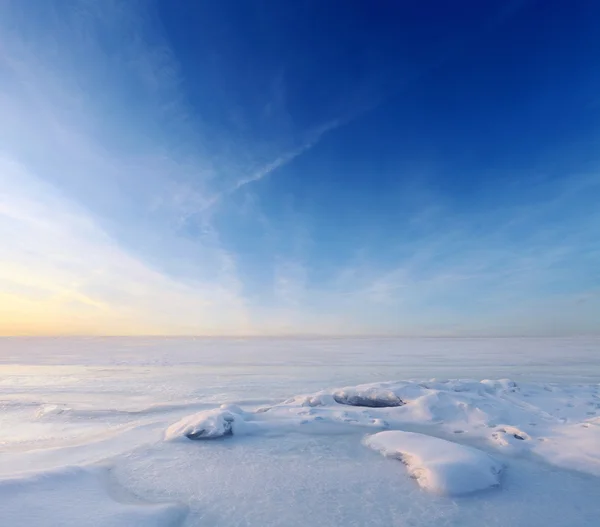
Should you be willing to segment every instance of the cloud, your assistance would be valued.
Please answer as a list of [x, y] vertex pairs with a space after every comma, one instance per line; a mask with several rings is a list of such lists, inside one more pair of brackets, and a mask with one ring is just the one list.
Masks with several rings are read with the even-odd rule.
[[309, 134], [308, 139], [300, 146], [279, 156], [275, 159], [248, 176], [237, 181], [226, 193], [232, 193], [247, 185], [261, 180], [312, 148], [320, 141], [325, 134], [339, 127], [344, 122], [338, 119], [335, 119], [320, 126]]
[[0, 227], [3, 243], [0, 247], [0, 279], [2, 294], [0, 298], [0, 334], [26, 333], [193, 334], [252, 333], [245, 307], [232, 282], [208, 283], [177, 281], [156, 271], [124, 251], [79, 207], [62, 196], [57, 190], [28, 173], [22, 166], [0, 158]]
[[[178, 92], [178, 67], [158, 33], [147, 39], [149, 19], [132, 4], [107, 1], [99, 4], [82, 1], [72, 10], [59, 3], [41, 4], [29, 12], [18, 2], [5, 2], [0, 8], [0, 64], [3, 70], [0, 94], [0, 183], [1, 281], [1, 333], [241, 333], [252, 333], [233, 255], [223, 248], [218, 232], [208, 217], [195, 218], [198, 233], [183, 232], [187, 220], [211, 198], [210, 183], [214, 177], [211, 160], [196, 148], [187, 148], [197, 140], [197, 131], [188, 124], [187, 109]], [[106, 47], [105, 32], [118, 47]]]
[[[300, 147], [279, 157], [244, 180], [232, 179], [238, 162], [233, 158], [217, 166], [220, 155], [211, 155], [201, 148], [203, 135], [211, 133], [200, 120], [191, 124], [186, 103], [178, 91], [178, 67], [159, 33], [153, 33], [150, 45], [146, 34], [150, 20], [133, 5], [109, 1], [101, 5], [83, 1], [72, 11], [58, 3], [41, 6], [29, 15], [17, 1], [0, 7], [0, 59], [4, 72], [0, 103], [0, 142], [0, 230], [4, 242], [0, 250], [0, 334], [71, 333], [102, 334], [249, 334], [308, 329], [309, 322], [300, 322], [300, 292], [284, 274], [279, 275], [279, 298], [294, 308], [293, 316], [280, 319], [269, 309], [253, 311], [244, 295], [236, 254], [224, 246], [211, 209], [225, 187], [230, 193], [267, 175], [315, 145], [323, 135], [340, 124], [334, 120], [310, 133]], [[103, 47], [103, 33], [120, 44], [112, 51]]]

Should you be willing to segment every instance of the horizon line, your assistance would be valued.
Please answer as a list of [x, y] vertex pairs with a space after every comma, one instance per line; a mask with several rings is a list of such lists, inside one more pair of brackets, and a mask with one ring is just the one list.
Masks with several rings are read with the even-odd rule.
[[289, 333], [287, 334], [239, 335], [213, 334], [209, 335], [177, 334], [53, 334], [26, 334], [0, 335], [0, 339], [40, 339], [81, 338], [92, 339], [96, 338], [159, 339], [304, 339], [372, 339], [376, 338], [387, 339], [478, 339], [491, 338], [496, 339], [529, 338], [537, 339], [542, 338], [600, 338], [600, 333], [584, 333], [557, 335], [531, 334], [508, 334], [504, 335], [492, 334], [451, 335], [447, 334], [431, 335], [374, 334], [311, 334], [307, 333], [299, 334]]

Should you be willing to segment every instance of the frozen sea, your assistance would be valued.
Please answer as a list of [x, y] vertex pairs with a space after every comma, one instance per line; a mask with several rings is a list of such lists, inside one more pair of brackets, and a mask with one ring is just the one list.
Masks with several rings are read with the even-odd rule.
[[[0, 527], [47, 527], [286, 526], [596, 526], [600, 519], [600, 338], [340, 339], [77, 338], [0, 338]], [[490, 488], [472, 491], [473, 471], [495, 469]], [[347, 403], [364, 398], [399, 400], [397, 407], [375, 408]], [[219, 431], [225, 424], [228, 433], [214, 439], [190, 440], [185, 435]], [[377, 442], [372, 435], [400, 430], [410, 435], [384, 436]], [[394, 440], [384, 453], [368, 446]], [[418, 434], [424, 434], [433, 446], [424, 450]]]

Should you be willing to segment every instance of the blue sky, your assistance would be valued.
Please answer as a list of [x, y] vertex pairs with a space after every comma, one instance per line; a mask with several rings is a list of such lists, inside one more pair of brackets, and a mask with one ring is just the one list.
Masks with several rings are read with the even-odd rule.
[[78, 0], [25, 3], [12, 0], [0, 5], [0, 334], [236, 334], [561, 335], [600, 333], [600, 8], [595, 2], [523, 1], [481, 2], [245, 1], [107, 1]]

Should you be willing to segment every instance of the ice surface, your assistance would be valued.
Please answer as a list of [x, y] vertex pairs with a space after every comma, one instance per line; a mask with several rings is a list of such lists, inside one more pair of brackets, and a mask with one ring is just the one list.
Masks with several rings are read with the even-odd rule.
[[18, 526], [69, 527], [165, 527], [179, 525], [187, 513], [186, 507], [175, 504], [151, 504], [119, 497], [119, 490], [114, 488], [111, 493], [108, 472], [100, 468], [64, 467], [59, 470], [14, 476], [0, 480], [0, 525], [8, 527]]
[[365, 444], [387, 457], [392, 457], [400, 460], [407, 466], [409, 474], [416, 479], [422, 488], [439, 494], [452, 496], [466, 494], [500, 485], [500, 476], [504, 467], [501, 463], [478, 449], [422, 434], [399, 431], [384, 431], [365, 438]]
[[350, 387], [338, 390], [333, 393], [333, 398], [337, 403], [352, 406], [375, 408], [396, 407], [405, 404], [394, 392], [377, 385], [363, 387]]
[[[599, 339], [66, 339], [0, 339], [0, 525], [79, 525], [210, 526], [223, 527], [328, 525], [332, 527], [410, 525], [418, 527], [530, 525], [576, 527], [595, 526], [600, 515], [598, 461], [600, 448]], [[450, 498], [420, 489], [401, 466], [363, 445], [364, 437], [396, 429], [479, 449], [506, 466], [499, 489]], [[188, 440], [228, 431], [232, 433], [214, 441]]]

